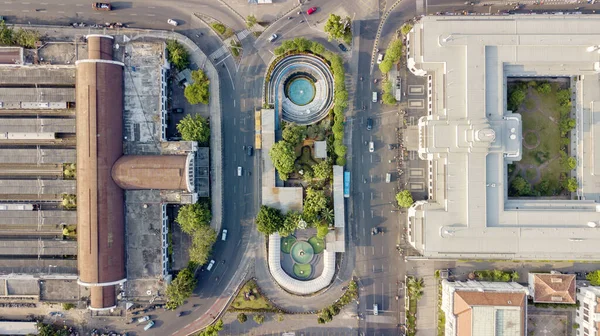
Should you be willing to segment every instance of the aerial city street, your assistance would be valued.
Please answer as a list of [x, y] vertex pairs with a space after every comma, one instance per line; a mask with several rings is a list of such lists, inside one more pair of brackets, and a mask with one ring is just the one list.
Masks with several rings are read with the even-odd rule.
[[462, 1], [458, 0], [145, 0], [85, 2], [78, 0], [13, 1], [0, 1], [0, 335], [157, 335], [161, 336], [256, 335], [590, 336], [600, 334], [600, 35], [597, 0]]

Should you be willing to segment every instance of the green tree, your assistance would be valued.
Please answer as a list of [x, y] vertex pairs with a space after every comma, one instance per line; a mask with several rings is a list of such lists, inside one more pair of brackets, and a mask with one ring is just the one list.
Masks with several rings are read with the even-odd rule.
[[35, 30], [19, 29], [13, 33], [14, 43], [20, 46], [27, 48], [35, 48], [35, 43], [39, 40], [41, 36], [39, 32]]
[[393, 94], [389, 93], [390, 92], [385, 92], [382, 96], [382, 98], [383, 102], [387, 105], [395, 105], [397, 101], [396, 100]]
[[547, 94], [551, 92], [552, 90], [552, 88], [550, 84], [548, 83], [543, 83], [539, 85], [538, 85], [536, 89], [538, 93], [543, 94]]
[[328, 40], [330, 41], [334, 39], [338, 40], [343, 39], [349, 34], [351, 34], [351, 20], [349, 16], [343, 19], [339, 16], [334, 14], [330, 14], [328, 19], [324, 27], [324, 31], [328, 34]]
[[322, 179], [331, 179], [333, 175], [333, 172], [332, 163], [330, 159], [326, 159], [313, 166], [312, 167], [314, 174], [315, 178]]
[[3, 20], [1, 21], [0, 22], [0, 44], [9, 46], [14, 44], [14, 35], [13, 37], [14, 32], [12, 28], [6, 26], [5, 22]]
[[241, 323], [243, 324], [244, 323], [247, 321], [247, 317], [245, 313], [239, 313], [237, 316], [237, 320]]
[[190, 104], [194, 105], [202, 103], [203, 104], [208, 104], [210, 96], [210, 81], [206, 75], [202, 70], [191, 71], [191, 75], [194, 82], [186, 86], [184, 90], [184, 95]]
[[576, 123], [576, 121], [574, 119], [570, 118], [561, 118], [561, 120], [559, 122], [559, 129], [561, 133], [563, 136], [565, 135], [575, 127]]
[[301, 143], [306, 137], [306, 127], [297, 125], [294, 123], [288, 123], [283, 130], [282, 135], [283, 139], [291, 144], [295, 146]]
[[311, 45], [309, 50], [314, 53], [319, 55], [323, 55], [325, 52], [325, 47], [321, 44], [315, 41], [313, 41], [312, 40]]
[[285, 141], [279, 141], [273, 145], [269, 152], [269, 154], [274, 166], [277, 170], [282, 181], [286, 181], [290, 173], [294, 172], [294, 164], [296, 159], [296, 155], [294, 150], [293, 145]]
[[578, 183], [576, 178], [574, 177], [570, 177], [572, 178], [568, 178], [564, 183], [564, 187], [570, 192], [574, 192], [577, 191], [578, 187]]
[[223, 329], [224, 324], [222, 320], [220, 318], [216, 323], [210, 326], [209, 326], [199, 333], [198, 334], [197, 336], [218, 336], [219, 332]]
[[248, 28], [252, 28], [256, 23], [257, 25], [257, 18], [253, 15], [248, 15], [246, 18], [246, 24]]
[[520, 89], [514, 89], [510, 95], [509, 101], [512, 110], [516, 110], [522, 104], [526, 97], [526, 92]]
[[179, 225], [182, 231], [188, 234], [192, 234], [203, 226], [207, 226], [210, 222], [212, 217], [208, 204], [204, 203], [197, 203], [193, 204], [188, 204], [180, 207], [179, 211], [177, 215], [176, 221]]
[[192, 115], [194, 116], [188, 114], [178, 123], [176, 127], [178, 131], [181, 135], [182, 139], [186, 141], [197, 141], [200, 145], [205, 145], [209, 143], [210, 135], [210, 126], [208, 120], [204, 118], [198, 114]]
[[391, 60], [385, 59], [379, 64], [379, 68], [381, 72], [385, 74], [392, 70], [393, 64], [393, 63]]
[[279, 209], [269, 207], [262, 205], [258, 213], [256, 220], [257, 230], [262, 233], [266, 235], [270, 235], [278, 231], [282, 226], [284, 221], [284, 217]]
[[210, 255], [213, 246], [217, 239], [217, 234], [215, 230], [208, 225], [202, 225], [199, 229], [195, 230], [194, 234], [192, 236], [192, 243], [189, 249], [189, 257], [190, 261], [196, 263], [200, 265], [206, 264]]
[[593, 286], [600, 286], [600, 270], [596, 270], [596, 271], [589, 272], [586, 276], [586, 279], [591, 282], [589, 283]]
[[321, 218], [328, 224], [333, 224], [334, 220], [334, 210], [329, 208], [325, 208], [327, 209], [323, 209], [321, 213]]
[[167, 40], [166, 49], [167, 47], [167, 60], [177, 68], [175, 69], [181, 70], [185, 69], [189, 64], [189, 54], [183, 45], [175, 40]]
[[167, 286], [166, 293], [167, 299], [167, 303], [166, 307], [169, 309], [175, 309], [179, 306], [183, 304], [184, 300], [188, 298], [191, 295], [196, 284], [196, 280], [192, 271], [187, 268], [185, 268], [177, 274], [176, 278]]
[[520, 176], [516, 176], [513, 180], [511, 184], [512, 189], [514, 190], [517, 195], [521, 196], [525, 196], [531, 194], [531, 186], [527, 180]]
[[399, 192], [398, 192], [395, 197], [397, 201], [398, 206], [402, 207], [403, 208], [407, 208], [411, 206], [414, 202], [413, 198], [409, 190], [403, 190]]
[[323, 239], [324, 239], [327, 234], [329, 231], [329, 229], [327, 225], [319, 224], [317, 227], [317, 237]]
[[510, 275], [511, 281], [515, 282], [519, 280], [520, 276], [518, 272], [516, 271], [512, 271]]
[[322, 190], [316, 190], [312, 188], [308, 188], [306, 192], [306, 197], [304, 201], [304, 217], [306, 221], [314, 224], [315, 222], [320, 220], [320, 215], [324, 209], [328, 207], [329, 200], [324, 191]]
[[392, 63], [397, 63], [400, 59], [402, 55], [402, 40], [398, 39], [394, 39], [389, 45], [385, 55], [385, 59], [392, 61]]
[[407, 285], [408, 293], [410, 297], [414, 297], [417, 301], [418, 300], [422, 297], [423, 293], [424, 282], [422, 278], [418, 279], [409, 276]]
[[568, 171], [575, 169], [577, 164], [577, 160], [573, 157], [569, 156], [569, 157], [564, 158], [564, 160], [561, 160], [561, 163], [564, 169]]
[[282, 225], [278, 230], [279, 234], [282, 236], [286, 237], [293, 233], [298, 227], [299, 222], [303, 219], [300, 213], [296, 211], [289, 211], [285, 216], [285, 218]]
[[38, 331], [37, 335], [40, 336], [66, 336], [70, 335], [70, 332], [66, 329], [60, 329], [50, 324], [46, 324], [42, 321], [38, 321], [36, 324]]
[[264, 315], [260, 314], [258, 314], [253, 317], [254, 321], [258, 324], [262, 324], [263, 323], [265, 319]]

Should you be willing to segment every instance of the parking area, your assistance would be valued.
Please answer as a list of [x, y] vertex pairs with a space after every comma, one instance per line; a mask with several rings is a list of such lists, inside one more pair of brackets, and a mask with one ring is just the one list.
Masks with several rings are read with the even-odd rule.
[[527, 324], [527, 335], [560, 336], [569, 336], [575, 334], [575, 330], [572, 325], [574, 320], [575, 311], [574, 309], [554, 308], [546, 308], [542, 309], [529, 305], [527, 312], [528, 319]]
[[[193, 115], [198, 114], [206, 118], [210, 117], [209, 112], [208, 105], [199, 104], [193, 105], [188, 102], [184, 95], [184, 85], [176, 82], [173, 75], [169, 80], [169, 86], [168, 84], [169, 91], [167, 105], [169, 107], [168, 114], [167, 135], [167, 139], [177, 139], [180, 135], [177, 130], [176, 127], [180, 120], [189, 114]], [[191, 63], [190, 68], [193, 70], [199, 69], [197, 65]], [[171, 70], [172, 76], [175, 72], [175, 70]]]

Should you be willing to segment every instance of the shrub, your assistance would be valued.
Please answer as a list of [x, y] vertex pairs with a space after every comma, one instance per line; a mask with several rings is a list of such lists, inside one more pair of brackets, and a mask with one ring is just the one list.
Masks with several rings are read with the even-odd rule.
[[226, 31], [226, 26], [220, 23], [214, 23], [211, 25], [213, 29], [219, 33], [219, 34], [224, 35]]
[[518, 88], [514, 89], [510, 95], [509, 101], [510, 109], [514, 111], [518, 109], [518, 107], [522, 104], [526, 97], [526, 93], [522, 90]]
[[252, 28], [257, 22], [257, 20], [255, 16], [253, 15], [248, 15], [246, 18], [246, 23], [248, 28]]
[[258, 324], [262, 324], [263, 323], [265, 318], [264, 315], [260, 314], [253, 316], [254, 321]]
[[578, 187], [578, 183], [576, 178], [575, 177], [571, 177], [564, 182], [564, 186], [569, 192], [573, 192], [577, 191]]
[[62, 306], [63, 310], [70, 310], [76, 307], [75, 306], [73, 303], [62, 303]]
[[401, 30], [402, 35], [406, 36], [410, 31], [413, 27], [413, 25], [409, 23], [406, 23], [402, 25]]
[[242, 313], [239, 313], [237, 316], [237, 320], [241, 323], [245, 323], [247, 321], [247, 317], [246, 314]]
[[548, 83], [544, 83], [540, 85], [536, 87], [536, 89], [538, 93], [543, 94], [547, 94], [551, 92], [552, 90], [552, 88], [550, 84]]
[[523, 177], [519, 176], [518, 176], [513, 179], [511, 186], [515, 193], [520, 196], [525, 196], [531, 194], [531, 186], [528, 181], [526, 181]]

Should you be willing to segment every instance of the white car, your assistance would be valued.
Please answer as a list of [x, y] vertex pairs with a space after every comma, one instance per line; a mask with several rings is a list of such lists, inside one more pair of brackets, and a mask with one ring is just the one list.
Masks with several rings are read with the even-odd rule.
[[178, 24], [177, 21], [176, 21], [173, 19], [169, 19], [167, 20], [168, 24], [175, 26], [179, 25]]
[[211, 270], [213, 267], [215, 263], [215, 260], [211, 260], [208, 266], [207, 265], [207, 270], [210, 271], [211, 271]]
[[226, 241], [228, 231], [227, 229], [223, 229], [222, 234], [222, 241]]
[[383, 60], [384, 56], [384, 55], [380, 53], [379, 55], [378, 53], [377, 64], [381, 64]]
[[371, 141], [369, 143], [369, 152], [372, 152], [370, 153], [374, 152], [374, 143], [375, 142]]
[[243, 167], [239, 166], [237, 168], [237, 176], [242, 176], [243, 174], [242, 168]]
[[278, 35], [277, 34], [273, 34], [269, 37], [268, 41], [269, 39], [269, 42], [272, 42], [278, 38]]

